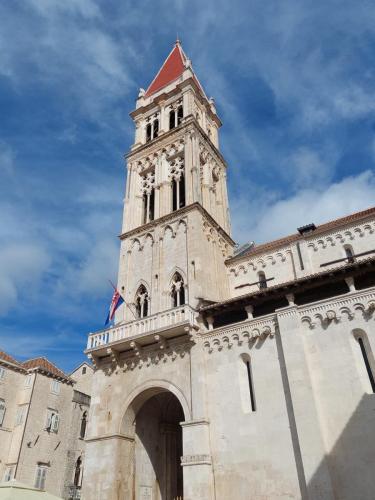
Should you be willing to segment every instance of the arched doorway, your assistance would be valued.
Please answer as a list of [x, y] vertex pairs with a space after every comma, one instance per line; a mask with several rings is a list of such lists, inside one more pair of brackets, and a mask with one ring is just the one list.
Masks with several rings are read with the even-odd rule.
[[138, 395], [127, 410], [123, 420], [124, 430], [134, 438], [132, 464], [132, 493], [134, 500], [183, 500], [183, 477], [181, 463], [181, 457], [183, 453], [182, 444], [182, 429], [180, 423], [185, 420], [184, 411], [177, 397], [169, 390], [153, 388], [145, 391]]

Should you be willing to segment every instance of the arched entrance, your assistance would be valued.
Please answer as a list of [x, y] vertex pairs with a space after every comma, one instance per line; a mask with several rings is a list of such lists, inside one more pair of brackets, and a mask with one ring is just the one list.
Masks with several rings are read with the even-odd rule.
[[183, 477], [181, 464], [182, 448], [182, 429], [180, 423], [185, 420], [184, 411], [177, 397], [170, 391], [160, 388], [154, 388], [144, 391], [136, 397], [126, 411], [123, 422], [123, 431], [134, 438], [131, 461], [132, 465], [132, 499], [137, 500], [183, 500]]

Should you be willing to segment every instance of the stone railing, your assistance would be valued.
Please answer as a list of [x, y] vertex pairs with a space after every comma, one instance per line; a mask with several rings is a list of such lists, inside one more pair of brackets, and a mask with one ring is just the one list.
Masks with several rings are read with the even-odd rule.
[[194, 325], [196, 321], [196, 313], [188, 304], [177, 308], [170, 309], [159, 313], [119, 325], [93, 333], [89, 333], [87, 349], [91, 349], [112, 343], [119, 340], [143, 334], [147, 334], [160, 329], [172, 327], [181, 323], [187, 323]]

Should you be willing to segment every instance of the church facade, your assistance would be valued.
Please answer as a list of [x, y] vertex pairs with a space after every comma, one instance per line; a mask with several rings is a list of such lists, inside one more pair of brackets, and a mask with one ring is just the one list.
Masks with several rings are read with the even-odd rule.
[[147, 90], [141, 89], [132, 115], [135, 125], [135, 141], [126, 157], [128, 170], [117, 287], [126, 302], [116, 311], [115, 326], [90, 334], [86, 352], [95, 367], [93, 381], [82, 496], [86, 500], [319, 500], [373, 500], [375, 488], [375, 359], [375, 208], [317, 226], [309, 223], [292, 235], [258, 246], [251, 244], [238, 248], [230, 235], [226, 174], [227, 166], [218, 146], [220, 122], [213, 99], [208, 99], [178, 41]]

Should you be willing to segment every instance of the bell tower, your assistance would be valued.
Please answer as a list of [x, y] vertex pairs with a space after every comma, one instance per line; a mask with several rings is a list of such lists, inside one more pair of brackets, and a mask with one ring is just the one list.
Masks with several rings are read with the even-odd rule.
[[140, 89], [135, 109], [130, 115], [135, 125], [135, 141], [126, 157], [128, 170], [121, 241], [118, 286], [127, 304], [118, 310], [116, 322], [125, 322], [159, 313], [186, 304], [195, 309], [200, 300], [217, 301], [230, 297], [224, 262], [232, 253], [234, 243], [230, 236], [226, 174], [226, 164], [219, 150], [219, 130], [221, 123], [216, 111], [214, 100], [208, 98], [178, 40], [159, 71], [146, 90]]

